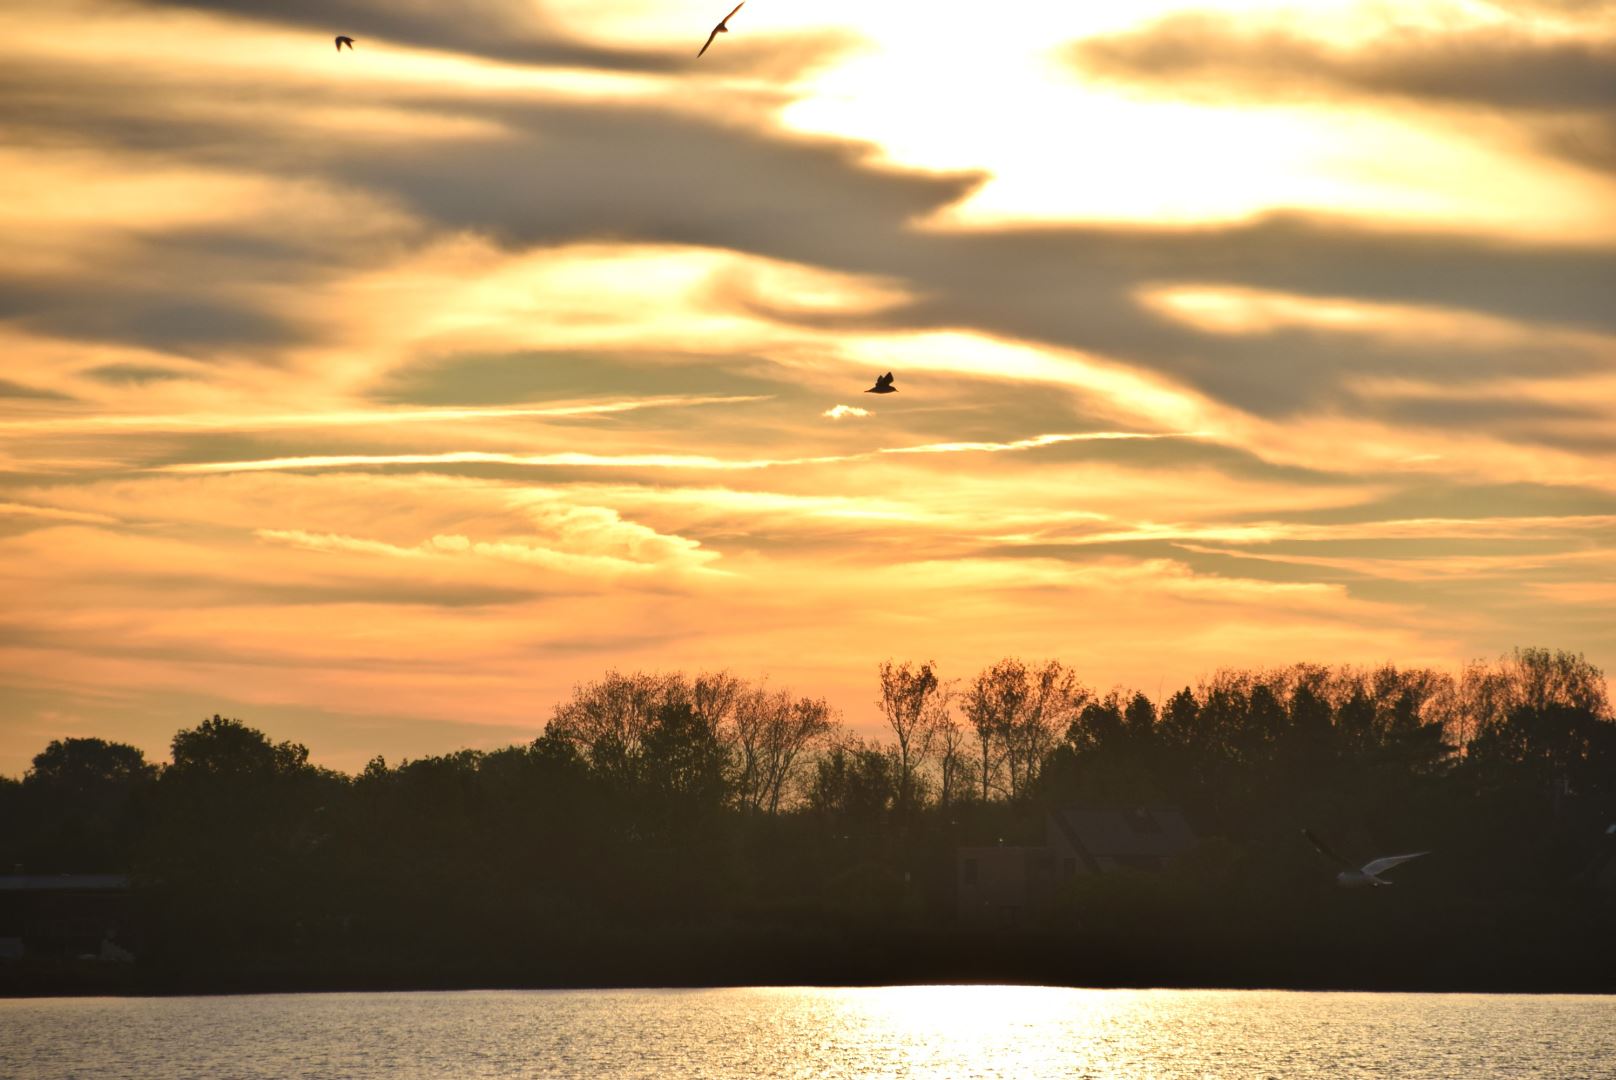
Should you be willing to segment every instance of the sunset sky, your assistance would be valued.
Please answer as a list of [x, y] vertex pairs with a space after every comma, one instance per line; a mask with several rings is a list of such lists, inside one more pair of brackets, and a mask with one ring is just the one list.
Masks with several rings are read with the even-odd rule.
[[[1217, 668], [1301, 661], [1457, 665], [1526, 644], [1571, 649], [1616, 668], [1616, 4], [1607, 0], [960, 2], [749, 0], [699, 63], [694, 56], [727, 0], [0, 0], [0, 773], [18, 775], [51, 738], [91, 734], [135, 743], [160, 760], [174, 731], [216, 711], [300, 742], [333, 767], [532, 739], [572, 684], [610, 669], [720, 669], [829, 697], [853, 727], [873, 732], [878, 661], [935, 658], [946, 677], [967, 677], [1002, 655], [1065, 659], [1091, 686], [1169, 691]], [[891, 369], [899, 394], [861, 392]]]

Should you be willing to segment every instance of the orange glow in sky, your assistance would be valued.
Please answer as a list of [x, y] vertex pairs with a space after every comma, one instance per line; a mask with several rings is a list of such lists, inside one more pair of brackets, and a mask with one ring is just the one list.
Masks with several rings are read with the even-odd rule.
[[[572, 685], [609, 669], [726, 669], [829, 697], [855, 729], [873, 729], [876, 663], [929, 658], [960, 678], [1005, 655], [1063, 658], [1092, 684], [1169, 691], [1219, 667], [1305, 662], [1455, 665], [1527, 644], [1570, 649], [1616, 665], [1616, 95], [1616, 13], [1607, 5], [1494, 0], [1027, 3], [986, 22], [981, 4], [750, 1], [700, 62], [694, 55], [721, 9], [691, 0], [482, 0], [473, 9], [372, 0], [280, 7], [241, 0], [10, 0], [0, 8], [0, 596], [0, 774], [18, 775], [51, 738], [88, 734], [137, 743], [158, 759], [175, 729], [215, 712], [238, 716], [334, 766], [531, 739]], [[898, 394], [863, 393], [890, 369]]]

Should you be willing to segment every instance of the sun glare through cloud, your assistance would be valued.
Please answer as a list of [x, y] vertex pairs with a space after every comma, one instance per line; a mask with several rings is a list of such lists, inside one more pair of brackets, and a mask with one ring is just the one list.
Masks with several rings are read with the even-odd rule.
[[1449, 665], [1543, 641], [1616, 665], [1616, 627], [1597, 602], [1616, 580], [1616, 172], [1616, 27], [1601, 6], [1426, 0], [1396, 10], [1362, 0], [1022, 4], [1011, 17], [968, 5], [748, 2], [719, 34], [705, 4], [488, 0], [469, 18], [417, 4], [256, 5], [228, 0], [15, 0], [0, 11], [1, 198], [0, 612], [0, 774], [20, 772], [46, 736], [96, 732], [160, 751], [176, 718], [204, 696], [307, 743], [323, 764], [533, 738], [568, 687], [601, 671], [723, 668], [817, 689], [859, 730], [870, 730], [873, 663], [890, 653], [932, 658], [954, 678], [1008, 653], [1064, 657], [1095, 682], [1181, 683], [1226, 664], [1398, 660]]

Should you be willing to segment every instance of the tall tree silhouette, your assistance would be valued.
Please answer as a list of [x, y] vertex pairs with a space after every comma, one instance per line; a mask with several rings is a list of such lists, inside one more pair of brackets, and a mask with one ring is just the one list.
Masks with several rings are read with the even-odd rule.
[[20, 810], [11, 859], [39, 872], [128, 870], [132, 856], [131, 845], [158, 770], [146, 761], [143, 752], [136, 747], [95, 738], [69, 738], [53, 741], [35, 757], [16, 795]]
[[733, 739], [736, 794], [741, 806], [751, 813], [778, 814], [785, 799], [801, 778], [808, 754], [831, 737], [836, 727], [834, 712], [823, 699], [795, 698], [788, 690], [771, 691], [761, 685], [741, 692], [734, 709]]
[[962, 709], [976, 736], [976, 750], [981, 799], [984, 803], [990, 800], [995, 790], [1009, 790], [1001, 776], [1008, 755], [1011, 733], [1031, 692], [1026, 665], [1019, 658], [1007, 657], [980, 672], [967, 687], [963, 695]]
[[896, 741], [898, 770], [897, 781], [897, 805], [900, 812], [907, 812], [918, 802], [917, 773], [929, 758], [947, 708], [947, 693], [929, 661], [916, 666], [907, 660], [899, 666], [888, 660], [881, 664], [879, 670], [881, 694], [879, 701], [882, 714]]

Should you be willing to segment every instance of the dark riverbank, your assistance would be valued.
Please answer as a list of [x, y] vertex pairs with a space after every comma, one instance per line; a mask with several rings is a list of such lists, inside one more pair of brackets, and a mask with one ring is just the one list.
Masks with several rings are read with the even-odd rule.
[[[1573, 656], [1525, 650], [1496, 668], [1474, 668], [1458, 684], [1423, 670], [1234, 672], [1157, 704], [1141, 695], [1095, 697], [1055, 664], [1040, 677], [1009, 660], [984, 673], [972, 693], [975, 742], [876, 744], [831, 731], [821, 702], [768, 693], [727, 676], [614, 676], [581, 688], [531, 744], [389, 764], [378, 757], [355, 777], [310, 765], [307, 749], [218, 716], [175, 734], [171, 764], [154, 767], [134, 748], [88, 738], [51, 742], [22, 781], [0, 781], [0, 867], [25, 868], [0, 877], [0, 994], [215, 992], [265, 990], [1001, 982], [1088, 986], [1611, 992], [1616, 984], [1616, 730], [1600, 673]], [[906, 702], [901, 731], [940, 684], [928, 669], [882, 667], [883, 695]], [[1063, 728], [1025, 704], [1044, 685], [1061, 686]]]
[[0, 996], [221, 994], [282, 992], [802, 985], [834, 986], [983, 983], [1065, 986], [1520, 993], [1616, 993], [1616, 936], [1594, 910], [1567, 910], [1561, 920], [1540, 922], [1531, 933], [1436, 923], [1423, 928], [1375, 916], [1345, 930], [1335, 919], [1321, 919], [1316, 938], [1295, 924], [1220, 936], [1166, 928], [1148, 940], [1098, 929], [1088, 933], [971, 929], [683, 927], [534, 936], [490, 950], [438, 951], [423, 945], [389, 954], [260, 954], [118, 964], [62, 958], [31, 958], [0, 966]]

